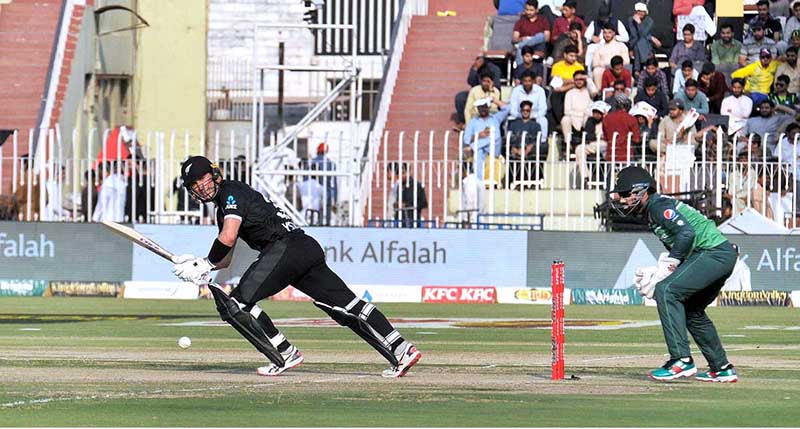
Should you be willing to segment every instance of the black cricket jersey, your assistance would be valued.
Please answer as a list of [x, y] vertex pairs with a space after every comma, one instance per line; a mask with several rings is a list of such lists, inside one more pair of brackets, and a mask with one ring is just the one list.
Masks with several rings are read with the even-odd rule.
[[302, 231], [283, 210], [275, 205], [268, 199], [248, 185], [239, 181], [223, 180], [214, 202], [217, 208], [217, 224], [220, 231], [222, 230], [224, 219], [230, 217], [238, 218], [242, 222], [239, 231], [239, 237], [247, 243], [252, 249], [260, 251], [272, 243], [284, 237], [291, 232]]

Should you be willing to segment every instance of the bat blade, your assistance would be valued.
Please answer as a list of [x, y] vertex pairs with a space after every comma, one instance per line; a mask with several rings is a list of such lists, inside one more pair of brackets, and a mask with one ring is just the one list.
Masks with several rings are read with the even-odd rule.
[[174, 263], [175, 263], [175, 256], [170, 252], [151, 239], [129, 227], [117, 223], [112, 221], [104, 221], [101, 223], [116, 233], [138, 245]]

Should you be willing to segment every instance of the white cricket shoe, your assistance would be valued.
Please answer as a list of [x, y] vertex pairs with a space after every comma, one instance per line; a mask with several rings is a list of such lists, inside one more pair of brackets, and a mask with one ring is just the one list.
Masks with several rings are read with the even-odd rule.
[[387, 369], [382, 372], [382, 377], [389, 378], [396, 378], [403, 377], [409, 370], [409, 369], [419, 361], [422, 355], [412, 343], [407, 343], [406, 347], [398, 361], [398, 365], [391, 368]]
[[292, 344], [285, 352], [281, 353], [284, 359], [285, 363], [282, 367], [278, 366], [273, 363], [267, 366], [257, 368], [257, 374], [263, 376], [277, 376], [289, 369], [290, 369], [299, 365], [305, 360], [299, 350]]

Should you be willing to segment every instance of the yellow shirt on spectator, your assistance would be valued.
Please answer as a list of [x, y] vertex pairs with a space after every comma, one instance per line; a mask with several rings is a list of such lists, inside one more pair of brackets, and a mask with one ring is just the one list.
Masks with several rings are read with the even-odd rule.
[[777, 61], [773, 61], [765, 68], [760, 61], [756, 61], [733, 72], [731, 78], [746, 78], [746, 83], [744, 91], [748, 93], [755, 92], [766, 94], [770, 94], [770, 88], [774, 80], [776, 71], [781, 62]]
[[571, 65], [567, 64], [566, 60], [562, 60], [553, 65], [551, 73], [552, 77], [558, 76], [565, 80], [572, 80], [574, 75], [575, 71], [581, 70], [585, 70], [584, 66], [577, 61]]

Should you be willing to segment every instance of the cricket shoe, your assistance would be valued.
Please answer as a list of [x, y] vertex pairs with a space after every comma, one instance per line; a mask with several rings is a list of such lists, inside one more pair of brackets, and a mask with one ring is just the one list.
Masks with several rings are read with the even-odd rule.
[[686, 362], [680, 359], [671, 359], [665, 363], [662, 367], [654, 370], [649, 373], [649, 377], [654, 380], [661, 381], [668, 381], [677, 379], [683, 377], [691, 377], [697, 373], [697, 369], [693, 361]]
[[398, 364], [391, 368], [387, 369], [382, 372], [382, 377], [389, 378], [396, 378], [403, 377], [410, 369], [414, 365], [419, 361], [422, 355], [412, 343], [408, 343], [405, 348], [401, 356], [398, 360]]
[[278, 376], [287, 370], [300, 365], [304, 360], [304, 359], [300, 351], [292, 344], [286, 351], [281, 353], [285, 362], [284, 366], [279, 366], [272, 363], [267, 366], [257, 368], [257, 374], [263, 376]]
[[695, 377], [697, 380], [707, 382], [734, 383], [738, 381], [738, 377], [734, 368], [732, 364], [728, 364], [723, 367], [726, 368], [715, 372], [710, 370], [699, 374]]

